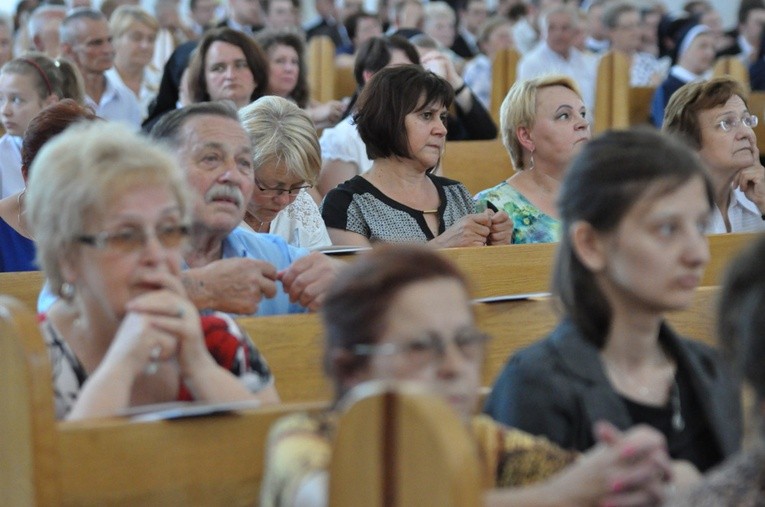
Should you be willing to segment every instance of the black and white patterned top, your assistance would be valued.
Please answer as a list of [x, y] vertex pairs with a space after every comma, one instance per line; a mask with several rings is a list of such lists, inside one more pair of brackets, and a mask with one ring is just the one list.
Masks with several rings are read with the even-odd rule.
[[[362, 235], [372, 242], [380, 241], [397, 243], [416, 242], [424, 243], [435, 238], [425, 221], [423, 211], [411, 208], [390, 198], [361, 176], [357, 176], [341, 184], [326, 195], [322, 204], [322, 217], [327, 227], [354, 232]], [[457, 181], [433, 175], [428, 175], [438, 191], [440, 204], [437, 213], [439, 220], [439, 235], [464, 216], [475, 212], [474, 202], [467, 188]]]

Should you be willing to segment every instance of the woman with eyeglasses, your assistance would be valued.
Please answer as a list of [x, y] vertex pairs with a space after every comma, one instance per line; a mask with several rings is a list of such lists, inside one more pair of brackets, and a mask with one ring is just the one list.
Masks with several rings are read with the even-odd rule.
[[[321, 310], [325, 331], [324, 367], [335, 387], [337, 405], [353, 387], [369, 380], [413, 381], [447, 402], [475, 439], [482, 463], [487, 505], [659, 505], [663, 486], [670, 477], [663, 439], [648, 427], [621, 434], [608, 425], [596, 425], [601, 444], [581, 456], [523, 432], [501, 426], [485, 416], [474, 415], [479, 395], [480, 377], [487, 337], [476, 328], [466, 281], [461, 273], [435, 251], [420, 245], [384, 245], [364, 254], [342, 271], [329, 291]], [[297, 414], [277, 422], [269, 437], [266, 455], [266, 470], [261, 489], [261, 507], [327, 506], [327, 470], [331, 455], [331, 439], [336, 427], [336, 416], [332, 411], [316, 416]]]
[[688, 308], [710, 258], [705, 229], [712, 211], [712, 188], [708, 175], [696, 154], [669, 136], [647, 130], [612, 131], [590, 141], [573, 161], [563, 181], [559, 201], [562, 234], [553, 273], [553, 292], [561, 302], [563, 317], [553, 333], [511, 357], [496, 380], [484, 410], [498, 421], [550, 439], [561, 446], [585, 451], [597, 443], [589, 430], [594, 422], [603, 418], [623, 430], [638, 424], [648, 424], [663, 433], [677, 473], [691, 480], [738, 450], [742, 433], [738, 385], [715, 350], [700, 342], [679, 337], [665, 321], [665, 313]]
[[749, 111], [744, 90], [738, 82], [727, 76], [710, 80], [691, 83], [683, 86], [672, 95], [665, 112], [663, 127], [664, 132], [680, 134], [690, 147], [697, 150], [709, 169], [713, 184], [714, 204], [712, 218], [706, 230], [709, 233], [765, 231], [765, 169], [760, 161], [756, 138], [753, 128], [758, 125], [758, 118]]
[[253, 142], [252, 154], [255, 171], [255, 187], [247, 208], [244, 221], [253, 231], [277, 234], [294, 246], [312, 249], [330, 246], [331, 242], [317, 205], [309, 192], [316, 184], [321, 166], [321, 153], [316, 130], [308, 114], [290, 100], [275, 96], [264, 96], [239, 111], [240, 121]]
[[217, 314], [201, 318], [184, 291], [180, 278], [182, 250], [186, 242], [193, 201], [187, 191], [184, 177], [170, 155], [120, 125], [93, 123], [72, 127], [45, 146], [33, 164], [27, 195], [29, 219], [38, 247], [38, 260], [59, 300], [42, 319], [41, 327], [53, 366], [56, 413], [59, 418], [112, 417], [133, 406], [183, 400], [222, 402], [256, 399], [266, 403], [278, 400], [270, 371], [254, 345], [229, 318]]

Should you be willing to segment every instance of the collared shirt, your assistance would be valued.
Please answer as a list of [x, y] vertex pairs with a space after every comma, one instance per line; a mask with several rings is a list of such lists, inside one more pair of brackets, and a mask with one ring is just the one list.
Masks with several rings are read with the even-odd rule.
[[539, 35], [530, 23], [527, 18], [523, 17], [513, 25], [512, 31], [515, 47], [522, 54], [528, 53], [539, 43]]
[[749, 200], [740, 189], [734, 189], [731, 195], [731, 200], [728, 209], [728, 217], [731, 227], [731, 231], [727, 231], [721, 211], [717, 206], [714, 207], [710, 221], [705, 232], [709, 234], [732, 232], [755, 232], [765, 230], [765, 222], [762, 218], [763, 213], [757, 208], [756, 204]]
[[463, 72], [463, 78], [465, 82], [477, 98], [479, 99], [486, 109], [490, 109], [490, 102], [492, 91], [492, 63], [488, 56], [483, 54], [479, 54], [467, 63]]
[[87, 105], [94, 109], [97, 115], [102, 118], [111, 121], [117, 121], [125, 123], [138, 129], [141, 125], [141, 113], [139, 105], [134, 93], [123, 85], [117, 82], [106, 74], [104, 76], [106, 86], [98, 104], [89, 96], [85, 95], [85, 101]]
[[585, 41], [585, 46], [587, 50], [596, 54], [602, 54], [608, 51], [610, 47], [610, 40], [606, 39], [600, 40], [588, 36]]
[[569, 51], [569, 55], [567, 59], [551, 49], [546, 42], [541, 42], [536, 48], [522, 57], [518, 64], [517, 73], [517, 80], [525, 80], [552, 73], [560, 73], [571, 77], [580, 88], [587, 111], [591, 114], [595, 104], [595, 92], [598, 60], [596, 56], [586, 54], [573, 47]]
[[0, 198], [4, 198], [19, 192], [25, 188], [25, 184], [21, 172], [21, 150], [22, 138], [18, 136], [13, 136], [7, 133], [0, 138]]
[[230, 28], [244, 33], [251, 36], [255, 34], [256, 30], [250, 25], [244, 25], [237, 22], [231, 18], [226, 19], [226, 25]]
[[755, 50], [755, 49], [746, 39], [743, 35], [739, 34], [737, 38], [737, 42], [742, 52], [738, 55], [740, 59], [748, 63], [750, 57]]
[[[291, 246], [282, 238], [276, 235], [252, 232], [242, 227], [238, 227], [223, 241], [222, 259], [235, 258], [250, 258], [265, 261], [275, 266], [277, 272], [286, 269], [296, 260], [308, 254], [308, 250]], [[288, 294], [284, 290], [281, 282], [276, 283], [277, 290], [276, 297], [260, 300], [256, 316], [275, 315], [293, 313], [304, 313], [308, 310], [299, 304], [290, 302]]]
[[463, 27], [459, 29], [459, 34], [463, 39], [470, 50], [476, 55], [481, 53], [480, 49], [478, 45], [477, 37], [467, 29]]
[[[141, 86], [137, 98], [141, 114], [141, 119], [144, 120], [148, 115], [148, 107], [157, 95], [162, 74], [153, 64], [149, 64], [144, 70]], [[105, 74], [116, 83], [127, 88], [117, 70], [115, 66], [107, 70]]]

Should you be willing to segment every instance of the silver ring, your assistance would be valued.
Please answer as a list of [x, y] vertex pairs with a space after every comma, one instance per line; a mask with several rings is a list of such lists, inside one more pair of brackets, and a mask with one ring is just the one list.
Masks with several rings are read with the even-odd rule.
[[150, 360], [144, 369], [144, 373], [147, 375], [151, 375], [155, 374], [158, 370], [159, 365], [158, 361], [160, 357], [162, 349], [159, 345], [157, 345], [151, 349], [150, 354]]

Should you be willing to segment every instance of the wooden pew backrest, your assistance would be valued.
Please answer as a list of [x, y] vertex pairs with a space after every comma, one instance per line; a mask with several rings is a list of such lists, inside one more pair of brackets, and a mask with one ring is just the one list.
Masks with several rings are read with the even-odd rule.
[[31, 271], [29, 272], [14, 272], [0, 273], [0, 295], [6, 295], [15, 298], [26, 308], [33, 310], [37, 308], [37, 300], [45, 280], [43, 273], [40, 271]]
[[0, 407], [0, 483], [0, 504], [17, 506], [56, 505], [61, 495], [61, 481], [58, 473], [59, 453], [58, 439], [55, 430], [53, 398], [51, 383], [51, 372], [46, 348], [40, 336], [35, 315], [16, 299], [0, 295]]
[[448, 178], [456, 180], [464, 184], [472, 195], [488, 188], [494, 187], [511, 176], [514, 172], [509, 156], [500, 139], [484, 141], [447, 141], [441, 164], [441, 174]]
[[517, 69], [518, 63], [520, 59], [520, 53], [513, 48], [498, 51], [495, 55], [492, 62], [492, 82], [490, 102], [490, 113], [496, 125], [500, 126], [500, 107], [507, 93], [516, 81]]
[[320, 102], [326, 102], [335, 98], [335, 67], [334, 63], [335, 53], [335, 44], [329, 36], [317, 36], [311, 38], [307, 45], [307, 77], [310, 93], [312, 98]]
[[256, 504], [263, 472], [265, 442], [271, 425], [276, 419], [296, 411], [312, 412], [328, 409], [326, 403], [293, 404], [220, 415], [171, 421], [134, 422], [121, 418], [58, 423], [55, 419], [50, 366], [46, 349], [40, 334], [35, 314], [11, 298], [0, 297], [0, 404], [0, 470], [0, 505], [27, 506], [90, 506], [113, 505], [180, 506], [192, 505], [231, 506]]
[[614, 51], [609, 51], [599, 60], [597, 74], [593, 133], [598, 134], [610, 129], [625, 129], [633, 125], [645, 124], [649, 122], [651, 100], [655, 89], [654, 87], [630, 87], [630, 64], [626, 56]]
[[404, 388], [392, 388], [374, 384], [358, 386], [357, 391], [368, 391], [341, 414], [334, 442], [330, 471], [330, 506], [403, 507], [407, 506], [438, 507], [476, 506], [481, 504], [483, 480], [480, 475], [476, 447], [465, 427], [458, 419], [454, 411], [441, 400]]

